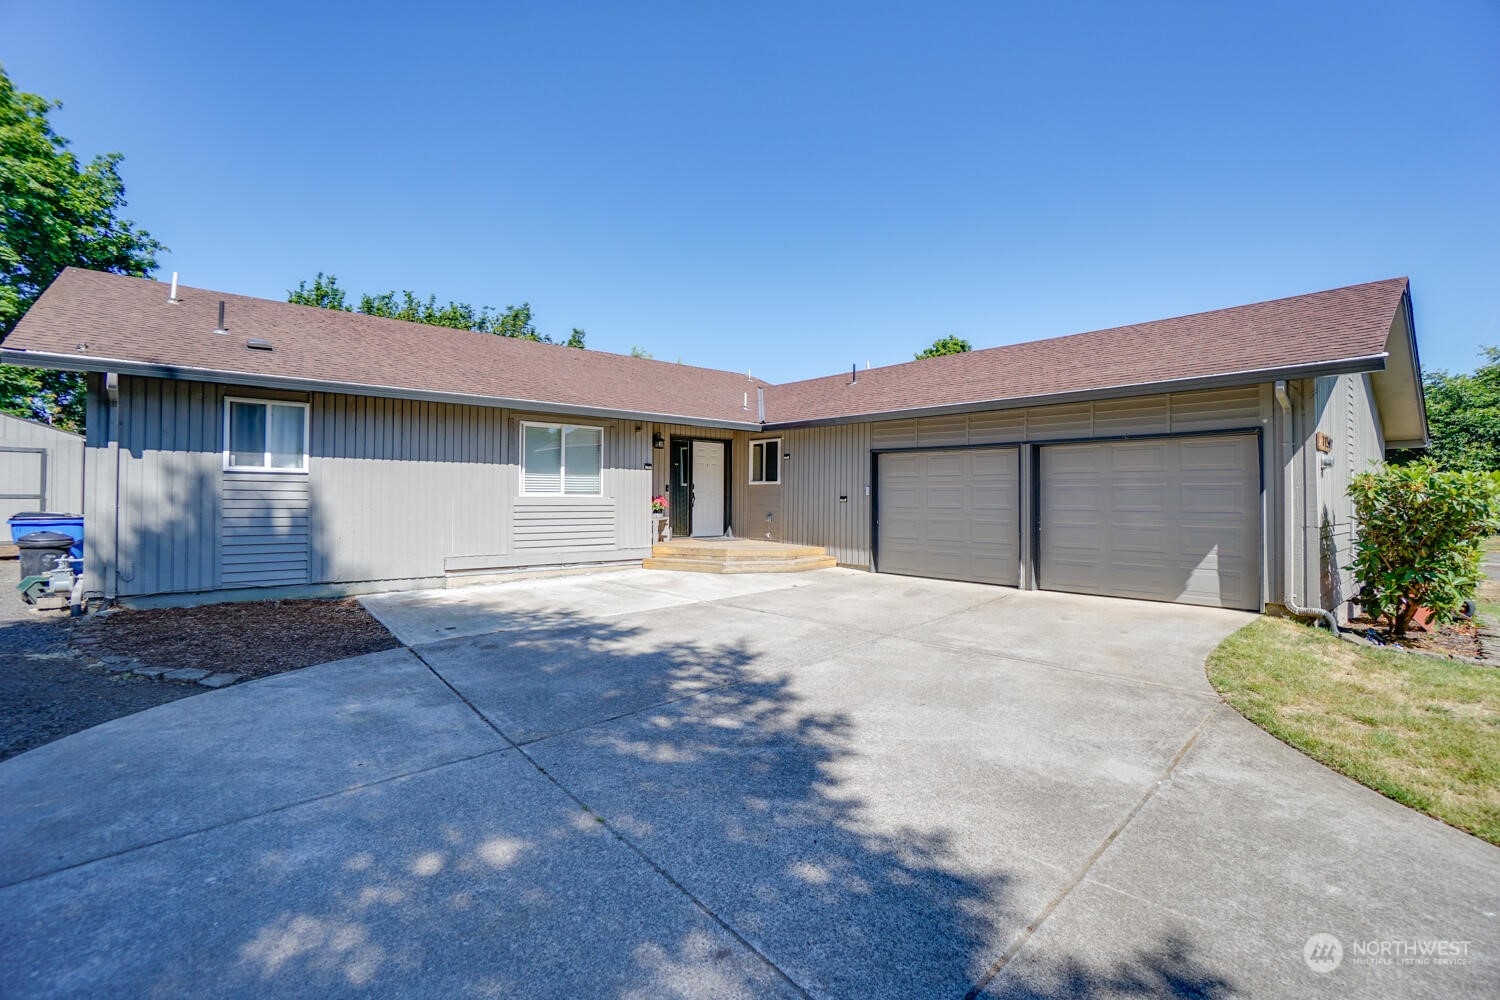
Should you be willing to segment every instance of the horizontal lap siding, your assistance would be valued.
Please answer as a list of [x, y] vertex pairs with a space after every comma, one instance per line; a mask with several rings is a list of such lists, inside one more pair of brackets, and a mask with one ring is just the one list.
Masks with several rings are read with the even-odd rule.
[[[305, 394], [122, 377], [116, 427], [101, 378], [91, 379], [86, 517], [92, 540], [88, 587], [128, 597], [295, 583], [348, 583], [442, 578], [451, 558], [470, 568], [549, 564], [559, 554], [637, 552], [650, 544], [651, 460], [650, 424], [546, 416], [535, 419], [604, 426], [604, 497], [529, 505], [518, 497], [519, 415], [500, 409], [322, 393]], [[309, 470], [305, 473], [260, 473], [223, 470], [223, 400], [225, 396], [309, 402]], [[113, 564], [115, 459], [110, 444], [119, 437], [119, 574]]]
[[[522, 422], [572, 423], [603, 428], [602, 497], [527, 497], [513, 489], [510, 535], [516, 556], [534, 553], [533, 564], [546, 564], [548, 551], [564, 553], [570, 562], [579, 553], [598, 553], [601, 559], [616, 551], [637, 551], [650, 547], [652, 530], [650, 508], [656, 456], [665, 456], [668, 452], [652, 450], [651, 439], [654, 426], [646, 422], [548, 415], [530, 415], [522, 413], [509, 419], [513, 445], [519, 455]], [[518, 483], [519, 468], [512, 470]]]
[[307, 473], [284, 473], [224, 471], [220, 533], [220, 587], [306, 584], [310, 578], [309, 486]]
[[1258, 426], [1260, 419], [1260, 390], [1258, 385], [1238, 388], [1161, 394], [1114, 399], [977, 412], [964, 415], [949, 415], [886, 421], [870, 424], [872, 446], [882, 450], [927, 447], [1010, 443], [1248, 428]]
[[515, 501], [514, 530], [516, 550], [558, 549], [563, 550], [610, 550], [617, 547], [617, 509], [613, 498], [594, 498], [586, 502], [554, 503], [545, 499], [521, 497]]

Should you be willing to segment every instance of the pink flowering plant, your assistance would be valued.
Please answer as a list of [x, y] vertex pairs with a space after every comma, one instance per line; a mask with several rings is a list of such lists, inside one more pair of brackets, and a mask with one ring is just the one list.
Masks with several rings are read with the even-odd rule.
[[666, 513], [668, 506], [667, 498], [663, 495], [658, 495], [653, 497], [651, 502], [653, 514], [662, 514]]

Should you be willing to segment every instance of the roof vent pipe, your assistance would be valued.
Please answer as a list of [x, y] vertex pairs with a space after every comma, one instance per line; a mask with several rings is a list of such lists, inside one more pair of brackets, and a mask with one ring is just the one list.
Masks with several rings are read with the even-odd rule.
[[225, 325], [225, 300], [219, 300], [218, 305], [218, 321], [217, 326], [213, 332], [220, 335], [227, 335], [229, 332]]
[[857, 383], [857, 375], [858, 367], [857, 369], [857, 363], [851, 365], [851, 379], [849, 384], [853, 385]]
[[178, 293], [178, 272], [174, 271], [172, 274], [168, 304], [175, 304], [179, 302]]
[[748, 392], [743, 394], [742, 406], [742, 410], [748, 411], [749, 408], [748, 403]]
[[1319, 608], [1299, 606], [1296, 596], [1296, 565], [1297, 533], [1294, 529], [1296, 504], [1293, 484], [1296, 461], [1291, 405], [1286, 380], [1276, 380], [1273, 391], [1282, 413], [1282, 478], [1284, 551], [1283, 556], [1283, 606], [1294, 616], [1320, 618], [1336, 637], [1341, 635], [1336, 618], [1330, 611]]

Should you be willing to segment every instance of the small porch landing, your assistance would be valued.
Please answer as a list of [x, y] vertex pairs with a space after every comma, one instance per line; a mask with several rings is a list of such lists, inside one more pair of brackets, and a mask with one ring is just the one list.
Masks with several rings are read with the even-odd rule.
[[824, 547], [795, 545], [748, 539], [712, 538], [686, 538], [655, 544], [651, 556], [643, 561], [642, 568], [649, 569], [727, 574], [797, 572], [836, 567], [836, 560], [826, 554]]

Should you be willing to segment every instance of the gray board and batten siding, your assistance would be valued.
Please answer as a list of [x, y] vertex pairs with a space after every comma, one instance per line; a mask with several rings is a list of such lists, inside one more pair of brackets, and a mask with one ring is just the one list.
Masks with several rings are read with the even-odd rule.
[[[1015, 456], [1020, 584], [1047, 586], [1037, 579], [1038, 456], [1045, 443], [1258, 431], [1262, 485], [1255, 515], [1259, 605], [1280, 601], [1280, 417], [1270, 384], [757, 432], [630, 420], [531, 414], [503, 408], [318, 392], [303, 393], [131, 376], [119, 376], [115, 403], [102, 375], [90, 375], [85, 511], [90, 526], [85, 585], [93, 592], [129, 599], [171, 594], [333, 592], [434, 586], [527, 568], [633, 562], [650, 554], [650, 497], [667, 491], [674, 440], [728, 440], [730, 525], [736, 536], [824, 546], [841, 565], [881, 569], [876, 541], [881, 456], [1004, 446]], [[1297, 502], [1309, 521], [1296, 568], [1302, 596], [1348, 599], [1350, 584], [1344, 571], [1351, 531], [1345, 489], [1349, 475], [1383, 451], [1366, 374], [1291, 383], [1300, 466]], [[522, 497], [518, 456], [521, 424], [526, 419], [603, 427], [602, 496]], [[227, 470], [223, 461], [225, 396], [307, 403], [309, 467], [301, 473]], [[751, 443], [779, 441], [779, 483], [749, 483]], [[1312, 443], [1319, 428], [1334, 437], [1337, 464], [1321, 463]], [[651, 447], [658, 433], [667, 447]]]
[[[3, 523], [16, 513], [41, 511], [82, 514], [85, 442], [82, 436], [8, 414], [0, 414], [0, 530], [6, 530]], [[9, 543], [8, 532], [3, 539]]]
[[[1217, 431], [1240, 431], [1255, 436], [1261, 453], [1238, 457], [1259, 480], [1261, 465], [1274, 460], [1268, 429], [1275, 418], [1269, 384], [899, 419], [736, 435], [736, 463], [745, 468], [751, 441], [777, 436], [785, 454], [779, 487], [742, 486], [736, 516], [737, 531], [751, 537], [763, 536], [768, 513], [779, 527], [775, 540], [826, 546], [840, 564], [883, 571], [964, 578], [1037, 587], [1037, 537], [1025, 526], [1038, 524], [1036, 449], [983, 447], [1201, 434]], [[980, 475], [982, 490], [950, 490], [952, 504], [980, 508], [979, 523], [947, 514], [920, 527], [905, 524], [936, 550], [924, 555], [912, 543], [893, 554], [880, 551], [876, 536], [890, 529], [885, 505], [905, 465], [935, 462], [955, 478], [954, 487], [967, 476]], [[1246, 513], [1252, 525], [1238, 541], [1249, 548], [1249, 583], [1239, 580], [1226, 588], [1228, 602], [1255, 608], [1272, 599], [1273, 572], [1260, 569], [1278, 565], [1262, 525], [1274, 484], [1256, 488]], [[958, 569], [960, 542], [980, 542], [982, 571]], [[989, 481], [1011, 477], [1005, 462], [1015, 463], [1015, 503], [1000, 503]], [[966, 450], [980, 451], [988, 468], [964, 473], [949, 466]], [[912, 511], [902, 505], [951, 502], [940, 495], [921, 500], [896, 497], [896, 520], [910, 522]], [[995, 559], [1018, 557], [1017, 569], [997, 570]], [[1005, 537], [1012, 522], [1016, 535]]]
[[[1304, 535], [1298, 540], [1307, 557], [1301, 563], [1300, 595], [1347, 618], [1349, 603], [1357, 597], [1357, 582], [1348, 567], [1353, 560], [1355, 531], [1353, 503], [1347, 493], [1353, 476], [1377, 467], [1384, 460], [1386, 445], [1370, 375], [1359, 374], [1320, 378], [1302, 383], [1297, 415], [1299, 419], [1298, 438], [1307, 442], [1299, 453], [1302, 464], [1298, 481]], [[1319, 449], [1318, 432], [1326, 435], [1327, 452]]]
[[[273, 588], [312, 593], [443, 585], [451, 576], [526, 568], [639, 560], [649, 554], [653, 424], [627, 420], [532, 415], [501, 408], [327, 393], [248, 389], [211, 383], [120, 376], [114, 404], [101, 374], [89, 376], [89, 489], [83, 506], [92, 531], [85, 561], [88, 590], [121, 598]], [[517, 457], [522, 420], [579, 423], [603, 428], [602, 496], [522, 497]], [[309, 466], [302, 472], [243, 471], [224, 468], [224, 397], [307, 403]]]

